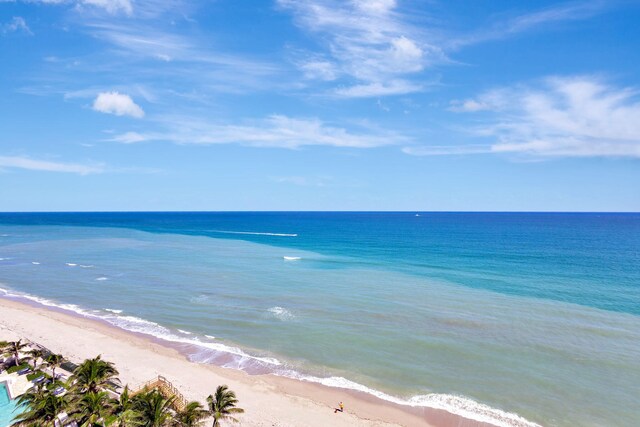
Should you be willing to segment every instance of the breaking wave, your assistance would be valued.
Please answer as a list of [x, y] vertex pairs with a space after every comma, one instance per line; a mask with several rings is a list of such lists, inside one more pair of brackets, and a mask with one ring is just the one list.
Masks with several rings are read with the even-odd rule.
[[295, 316], [288, 310], [282, 307], [276, 306], [268, 309], [268, 310], [272, 315], [278, 319], [283, 321], [287, 321], [293, 319]]
[[[462, 396], [435, 393], [415, 396], [405, 399], [393, 396], [342, 377], [319, 377], [302, 373], [289, 369], [277, 359], [250, 355], [239, 348], [212, 341], [216, 338], [208, 335], [203, 338], [197, 337], [191, 332], [177, 329], [178, 334], [155, 322], [129, 315], [122, 315], [122, 310], [104, 309], [108, 313], [86, 310], [74, 304], [60, 304], [48, 299], [0, 288], [0, 296], [30, 300], [42, 305], [73, 312], [82, 316], [101, 320], [125, 330], [151, 336], [168, 342], [192, 346], [196, 350], [188, 352], [190, 360], [199, 363], [214, 363], [224, 367], [248, 371], [265, 372], [293, 379], [321, 384], [325, 386], [359, 391], [399, 405], [415, 407], [424, 407], [444, 410], [456, 415], [480, 422], [492, 424], [498, 427], [540, 427], [539, 424], [531, 422], [516, 414], [500, 410]], [[292, 314], [282, 307], [273, 307], [268, 310], [278, 318], [292, 316]]]

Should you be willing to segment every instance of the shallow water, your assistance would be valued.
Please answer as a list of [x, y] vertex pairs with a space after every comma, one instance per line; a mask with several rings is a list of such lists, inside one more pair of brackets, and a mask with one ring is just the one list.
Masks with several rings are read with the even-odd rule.
[[5, 294], [37, 296], [39, 301], [101, 318], [123, 328], [187, 344], [192, 359], [258, 372], [269, 371], [368, 391], [387, 399], [450, 409], [461, 414], [506, 425], [527, 424], [517, 415], [542, 425], [633, 426], [640, 424], [635, 398], [640, 394], [640, 252], [640, 217], [631, 215], [590, 216], [522, 214], [447, 214], [419, 214], [293, 214], [263, 214], [228, 214], [167, 214], [75, 214], [0, 215], [0, 282]]

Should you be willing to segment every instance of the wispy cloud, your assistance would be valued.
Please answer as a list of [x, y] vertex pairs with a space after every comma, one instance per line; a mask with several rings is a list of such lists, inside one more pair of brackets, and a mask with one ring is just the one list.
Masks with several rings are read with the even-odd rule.
[[131, 0], [0, 0], [0, 3], [5, 2], [18, 2], [49, 5], [65, 5], [72, 8], [76, 11], [81, 13], [99, 11], [112, 15], [123, 15], [130, 16], [135, 15], [139, 17], [155, 17], [162, 13], [180, 6], [184, 6], [183, 0], [136, 0], [135, 2]]
[[20, 32], [25, 33], [29, 35], [33, 35], [32, 31], [31, 31], [23, 17], [13, 17], [11, 21], [0, 25], [0, 34], [5, 34], [9, 33]]
[[123, 13], [130, 16], [133, 12], [133, 8], [131, 0], [82, 0], [81, 4], [89, 5], [101, 8], [112, 14]]
[[456, 155], [483, 154], [491, 153], [493, 148], [489, 145], [476, 145], [470, 144], [468, 145], [444, 145], [422, 146], [410, 146], [402, 148], [403, 153], [415, 156], [433, 156]]
[[64, 163], [45, 160], [38, 160], [27, 157], [19, 156], [0, 156], [0, 168], [13, 168], [37, 171], [72, 173], [83, 175], [101, 173], [105, 170], [103, 165], [88, 165], [72, 163]]
[[455, 49], [474, 44], [506, 38], [511, 36], [566, 21], [577, 21], [591, 18], [614, 6], [614, 2], [609, 2], [602, 0], [592, 0], [590, 1], [574, 1], [562, 3], [550, 7], [501, 20], [481, 29], [462, 36], [451, 37], [446, 43], [447, 49]]
[[458, 111], [471, 112], [482, 110], [491, 117], [486, 124], [473, 129], [477, 136], [496, 139], [489, 147], [471, 147], [465, 153], [465, 147], [449, 147], [449, 151], [441, 147], [424, 147], [421, 154], [467, 154], [475, 152], [512, 153], [543, 158], [550, 157], [640, 157], [640, 89], [614, 86], [598, 78], [590, 76], [554, 77], [545, 79], [542, 84], [502, 88], [485, 93], [477, 98], [461, 102]]
[[93, 109], [96, 111], [109, 114], [113, 114], [119, 116], [130, 116], [136, 118], [143, 118], [145, 113], [142, 108], [133, 101], [129, 95], [123, 94], [116, 92], [102, 92], [96, 97], [93, 104]]
[[239, 144], [256, 147], [266, 147], [295, 149], [307, 146], [323, 146], [361, 148], [370, 148], [409, 142], [407, 137], [390, 132], [383, 132], [367, 129], [357, 132], [343, 128], [329, 125], [316, 118], [293, 118], [281, 115], [272, 115], [267, 118], [240, 125], [234, 124], [213, 124], [205, 120], [196, 120], [185, 117], [174, 117], [163, 120], [166, 130], [158, 132], [128, 132], [109, 139], [111, 142], [132, 143], [148, 141], [166, 141], [182, 144]]
[[442, 61], [446, 55], [437, 47], [425, 41], [418, 29], [410, 25], [398, 11], [395, 0], [378, 0], [345, 2], [330, 0], [278, 0], [278, 4], [283, 10], [291, 11], [300, 27], [320, 36], [320, 40], [324, 41], [324, 54], [311, 53], [306, 61], [298, 61], [298, 65], [307, 78], [316, 78], [324, 80], [336, 80], [339, 76], [356, 82], [346, 87], [342, 87], [333, 93], [338, 97], [361, 97], [403, 94], [423, 90], [424, 85], [410, 81], [413, 75], [422, 71], [431, 64]]

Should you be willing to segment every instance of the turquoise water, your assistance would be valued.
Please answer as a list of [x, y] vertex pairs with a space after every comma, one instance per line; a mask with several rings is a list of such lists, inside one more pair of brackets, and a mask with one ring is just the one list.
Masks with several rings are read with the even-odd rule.
[[11, 424], [13, 419], [15, 415], [14, 411], [16, 407], [15, 402], [9, 399], [9, 396], [6, 387], [4, 383], [0, 383], [0, 427], [7, 427]]
[[363, 390], [400, 403], [448, 408], [453, 412], [502, 425], [599, 426], [640, 426], [637, 398], [640, 390], [640, 214], [550, 214], [307, 213], [141, 214], [0, 214], [0, 294], [31, 299], [109, 321], [116, 326], [171, 340], [194, 360], [243, 369], [253, 373], [267, 372]]

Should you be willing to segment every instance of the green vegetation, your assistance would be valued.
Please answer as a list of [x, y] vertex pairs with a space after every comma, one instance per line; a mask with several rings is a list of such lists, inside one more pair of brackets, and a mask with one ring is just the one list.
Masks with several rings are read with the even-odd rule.
[[11, 342], [4, 342], [0, 343], [1, 347], [0, 348], [3, 356], [8, 356], [13, 357], [14, 365], [17, 366], [21, 364], [20, 351], [24, 349], [28, 344], [22, 342], [22, 340]]
[[41, 376], [43, 376], [46, 378], [50, 378], [48, 377], [50, 376], [43, 372], [38, 370], [39, 371], [36, 371], [26, 375], [27, 380], [31, 381]]
[[63, 355], [57, 354], [52, 353], [47, 355], [45, 361], [46, 365], [52, 369], [52, 377], [55, 378], [55, 372], [56, 368], [60, 367], [61, 365], [64, 361]]
[[235, 414], [244, 413], [243, 409], [236, 407], [238, 401], [234, 392], [228, 389], [227, 385], [222, 385], [217, 387], [215, 394], [207, 396], [207, 401], [210, 413], [213, 417], [213, 427], [218, 426], [221, 420], [229, 420], [235, 422], [239, 421], [231, 415]]
[[7, 369], [7, 373], [14, 373], [26, 368], [27, 368], [31, 367], [26, 363], [22, 363], [24, 364], [16, 365], [12, 366]]
[[[221, 421], [237, 422], [233, 415], [245, 412], [236, 406], [238, 402], [234, 392], [225, 385], [217, 387], [215, 393], [207, 398], [208, 409], [197, 401], [177, 403], [176, 396], [167, 396], [157, 389], [146, 389], [132, 394], [126, 385], [120, 394], [115, 393], [115, 389], [119, 383], [118, 372], [114, 364], [98, 357], [86, 360], [77, 367], [67, 382], [55, 381], [47, 385], [40, 383], [18, 398], [18, 404], [24, 408], [24, 412], [15, 417], [13, 427], [54, 427], [56, 419], [64, 412], [69, 418], [62, 424], [66, 425], [74, 421], [81, 427], [202, 427], [206, 418], [213, 417], [213, 427], [219, 426]], [[58, 366], [63, 359], [59, 354], [56, 360], [45, 359], [49, 366]], [[44, 375], [40, 370], [29, 375], [29, 380]], [[12, 367], [16, 371], [29, 365], [25, 364]], [[65, 390], [58, 389], [61, 385]]]

